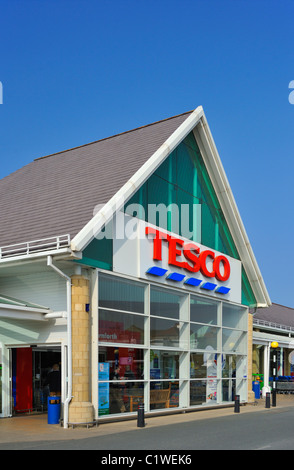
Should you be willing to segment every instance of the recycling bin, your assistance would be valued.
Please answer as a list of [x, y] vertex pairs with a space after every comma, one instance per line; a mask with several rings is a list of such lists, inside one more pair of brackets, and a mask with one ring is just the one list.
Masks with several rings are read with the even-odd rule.
[[256, 400], [257, 399], [260, 399], [260, 382], [258, 381], [253, 381], [252, 384], [252, 389], [255, 395]]
[[60, 401], [61, 403], [60, 397], [54, 396], [49, 396], [48, 399], [48, 418], [47, 420], [48, 424], [59, 424], [60, 416]]

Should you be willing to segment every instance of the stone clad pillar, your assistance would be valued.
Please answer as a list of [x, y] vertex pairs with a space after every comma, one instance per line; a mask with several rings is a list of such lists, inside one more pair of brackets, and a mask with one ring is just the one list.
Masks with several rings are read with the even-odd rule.
[[249, 313], [248, 314], [248, 402], [254, 402], [255, 400], [255, 395], [253, 391], [252, 390], [252, 379], [253, 379], [252, 375], [253, 371], [252, 372], [253, 360], [253, 315]]
[[90, 401], [90, 321], [89, 312], [86, 311], [86, 305], [90, 303], [90, 289], [89, 280], [80, 275], [73, 275], [72, 278], [72, 370], [73, 374], [72, 393], [73, 398], [69, 406], [69, 423], [85, 423], [93, 421], [93, 407]]

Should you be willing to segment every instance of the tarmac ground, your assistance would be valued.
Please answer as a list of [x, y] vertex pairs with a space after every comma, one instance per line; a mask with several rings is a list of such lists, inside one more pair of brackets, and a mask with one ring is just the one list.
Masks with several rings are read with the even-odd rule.
[[[58, 424], [48, 424], [47, 419], [47, 414], [33, 414], [29, 415], [22, 415], [10, 418], [6, 418], [0, 419], [0, 443], [12, 443], [32, 441], [39, 441], [84, 439], [88, 437], [94, 437], [105, 436], [110, 434], [128, 431], [141, 430], [137, 426], [137, 419], [128, 420], [113, 422], [102, 422], [95, 426], [90, 427], [80, 426], [70, 427], [66, 429]], [[149, 428], [198, 420], [209, 419], [231, 415], [235, 412], [233, 407], [217, 408], [157, 416], [145, 417], [145, 424]], [[266, 408], [265, 403], [265, 399], [256, 400], [254, 404], [240, 405], [240, 413], [250, 413], [264, 410], [265, 413], [270, 413], [271, 410], [294, 405], [294, 395], [278, 395], [275, 408], [271, 404], [270, 408]]]

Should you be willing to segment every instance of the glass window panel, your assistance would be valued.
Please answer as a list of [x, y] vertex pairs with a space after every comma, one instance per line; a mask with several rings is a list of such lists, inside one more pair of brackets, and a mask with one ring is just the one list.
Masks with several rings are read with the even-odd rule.
[[169, 408], [175, 407], [179, 407], [179, 382], [177, 381], [173, 381], [172, 383], [171, 381], [170, 397]]
[[217, 339], [219, 328], [215, 327], [212, 327], [205, 325], [190, 324], [190, 344], [192, 349], [203, 349], [210, 348], [217, 351]]
[[215, 353], [212, 353], [208, 352], [206, 353], [191, 353], [190, 356], [190, 377], [193, 378], [206, 378], [207, 376], [207, 372], [208, 362], [210, 361], [214, 361]]
[[182, 296], [169, 292], [171, 291], [161, 289], [153, 288], [151, 286], [150, 299], [150, 314], [157, 316], [179, 319], [180, 313], [180, 309]]
[[[109, 389], [109, 414], [114, 414], [134, 412], [138, 410], [138, 403], [144, 401], [144, 383], [142, 382], [134, 383], [129, 386], [123, 383], [116, 384], [112, 382], [108, 383]], [[102, 414], [99, 408], [99, 415]]]
[[223, 328], [222, 333], [222, 347], [223, 351], [230, 352], [245, 352], [247, 335], [244, 332]]
[[216, 249], [215, 242], [215, 219], [214, 212], [213, 214], [214, 209], [206, 204], [202, 204], [201, 206], [202, 224], [202, 235], [201, 239], [202, 243], [203, 244], [213, 249]]
[[237, 356], [236, 359], [236, 377], [237, 379], [241, 378], [243, 379], [247, 379], [247, 356]]
[[164, 161], [156, 170], [153, 175], [159, 176], [158, 177], [171, 183], [175, 183], [177, 175], [176, 174], [176, 167], [175, 163], [176, 159], [177, 149], [175, 149]]
[[119, 310], [131, 311], [133, 312], [144, 313], [144, 286], [137, 284], [118, 278], [100, 275], [99, 278], [99, 305], [103, 307], [111, 308]]
[[179, 382], [161, 381], [150, 381], [150, 410], [166, 408], [170, 408], [172, 406], [179, 406]]
[[[179, 233], [181, 236], [190, 240], [199, 241], [201, 240], [201, 225], [197, 218], [198, 216], [201, 221], [201, 207], [198, 199], [194, 197], [190, 194], [184, 191], [179, 188], [176, 189], [177, 203], [179, 208], [180, 218], [180, 231]], [[199, 228], [199, 233], [196, 232], [197, 228]]]
[[168, 351], [152, 350], [151, 348], [150, 355], [150, 379], [175, 379], [179, 378], [179, 361], [180, 353], [173, 351]]
[[134, 385], [127, 390], [126, 395], [127, 401], [126, 399], [127, 404], [126, 404], [128, 412], [136, 412], [138, 411], [138, 407], [140, 403], [144, 402], [144, 383], [142, 382], [137, 382], [139, 383], [134, 383]]
[[89, 244], [83, 251], [83, 257], [82, 262], [96, 267], [100, 267], [104, 269], [112, 269], [113, 248], [112, 226], [110, 222], [103, 231], [104, 237], [100, 239], [94, 238]]
[[[144, 357], [143, 359], [144, 352], [142, 349], [121, 347], [99, 346], [99, 364], [108, 364], [108, 371], [107, 375], [99, 376], [101, 380], [112, 380], [118, 378], [124, 382], [131, 382], [134, 380], [139, 380], [144, 378]], [[114, 377], [114, 375], [116, 368], [117, 371]]]
[[176, 160], [176, 166], [177, 172], [176, 170], [177, 186], [194, 195], [194, 173], [195, 167], [191, 157], [194, 157], [193, 153], [190, 148], [183, 143], [182, 143], [177, 147]]
[[251, 307], [251, 308], [256, 307], [257, 302], [254, 295], [246, 273], [243, 266], [242, 267], [242, 304]]
[[217, 379], [209, 379], [207, 380], [194, 380], [190, 382], [190, 406], [196, 405], [211, 404], [215, 404], [217, 399]]
[[[134, 201], [144, 205], [145, 211], [145, 216], [149, 222], [167, 230], [171, 230], [180, 235], [184, 230], [181, 221], [177, 224], [174, 219], [176, 218], [175, 207], [180, 204], [188, 202], [192, 204], [191, 198], [186, 196], [188, 194], [197, 198], [197, 203], [201, 203], [202, 217], [202, 240], [199, 234], [196, 234], [194, 239], [206, 245], [239, 259], [239, 256], [226, 222], [219, 204], [218, 198], [211, 182], [200, 151], [192, 131], [184, 140], [159, 167], [143, 186], [132, 198], [132, 202]], [[174, 203], [173, 213], [161, 220], [158, 215], [155, 220], [151, 220], [150, 215], [146, 210], [150, 204], [156, 205], [160, 203], [166, 206]], [[137, 217], [143, 218], [142, 214]]]
[[238, 306], [223, 303], [223, 309], [222, 322], [223, 326], [231, 328], [242, 329], [247, 329], [247, 312], [245, 309]]
[[235, 396], [238, 395], [240, 396], [240, 400], [242, 401], [246, 400], [247, 394], [247, 381], [245, 380], [240, 380], [236, 379], [232, 378], [234, 379], [226, 379], [222, 380], [222, 401], [225, 402], [231, 402], [235, 400]]
[[124, 343], [137, 344], [144, 344], [144, 322], [145, 318], [142, 316], [113, 311], [99, 309], [98, 329], [99, 327], [98, 336], [100, 342]]
[[[146, 220], [147, 218], [147, 186], [145, 183], [132, 197], [127, 203], [125, 206], [125, 213], [138, 218], [142, 220]], [[134, 212], [134, 208], [137, 207], [136, 215]]]
[[99, 346], [99, 357], [98, 372], [99, 384], [98, 388], [99, 416], [111, 414], [130, 412], [132, 403], [131, 397], [140, 396], [144, 396], [144, 383], [137, 380], [142, 378], [143, 374], [143, 357], [144, 351], [140, 349], [115, 347]]
[[171, 320], [167, 320], [154, 317], [150, 317], [150, 346], [158, 346], [179, 347], [179, 322]]
[[190, 404], [191, 406], [196, 405], [201, 405], [206, 403], [206, 393], [207, 383], [206, 379], [201, 381], [191, 381], [190, 384]]
[[178, 233], [177, 227], [178, 225], [178, 208], [176, 204], [176, 194], [174, 185], [158, 177], [157, 175], [153, 174], [148, 180], [147, 184], [148, 186], [148, 222], [164, 229]]
[[211, 300], [206, 300], [195, 296], [191, 296], [190, 309], [190, 320], [194, 322], [210, 324], [216, 325], [218, 322], [217, 314], [218, 310], [218, 303]]
[[233, 378], [242, 379], [247, 377], [247, 360], [246, 356], [226, 355], [225, 354], [224, 362], [224, 366], [222, 372], [222, 377], [225, 378]]
[[224, 379], [226, 380], [222, 380], [222, 401], [225, 402], [229, 402], [234, 401], [236, 393], [236, 380], [234, 379]]
[[222, 377], [227, 378], [235, 378], [236, 376], [236, 356], [232, 355], [227, 355], [223, 360], [223, 364]]

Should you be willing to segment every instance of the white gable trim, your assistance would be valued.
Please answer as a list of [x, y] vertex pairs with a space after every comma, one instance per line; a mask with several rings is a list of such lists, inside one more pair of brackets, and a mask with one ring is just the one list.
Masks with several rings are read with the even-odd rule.
[[243, 265], [256, 298], [258, 307], [267, 307], [271, 305], [271, 301], [265, 285], [248, 237], [227, 178], [205, 116], [204, 114], [200, 124], [194, 130], [194, 134], [205, 163], [210, 178], [213, 185], [229, 228], [238, 251]]
[[189, 116], [164, 143], [134, 175], [97, 213], [72, 240], [70, 248], [74, 251], [82, 251], [94, 239], [96, 234], [110, 221], [116, 211], [120, 210], [127, 201], [142, 185], [148, 178], [189, 133], [193, 130], [207, 169], [235, 243], [256, 298], [258, 307], [265, 307], [271, 305], [270, 299], [250, 244], [228, 181], [213, 139], [202, 107], [198, 106]]

